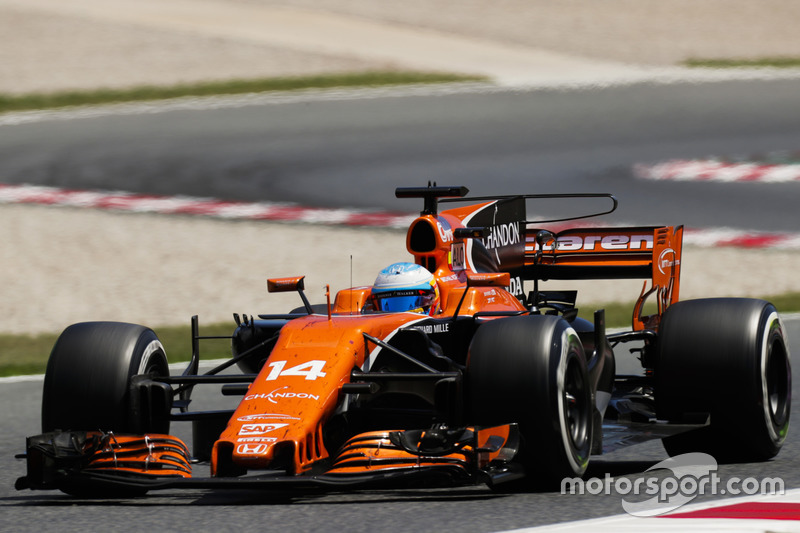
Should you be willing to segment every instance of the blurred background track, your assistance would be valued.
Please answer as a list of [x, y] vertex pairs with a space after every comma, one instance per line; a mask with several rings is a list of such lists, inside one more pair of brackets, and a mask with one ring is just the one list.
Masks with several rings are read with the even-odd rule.
[[393, 69], [442, 70], [490, 75], [503, 82], [522, 83], [556, 79], [586, 79], [639, 74], [653, 68], [674, 67], [691, 58], [758, 58], [768, 56], [800, 56], [800, 35], [795, 28], [800, 16], [800, 4], [792, 0], [766, 0], [756, 3], [745, 0], [672, 0], [668, 2], [649, 0], [569, 0], [555, 3], [545, 0], [518, 0], [482, 1], [434, 0], [399, 4], [382, 0], [70, 0], [0, 0], [0, 32], [4, 41], [0, 53], [0, 93], [179, 83], [213, 80]]

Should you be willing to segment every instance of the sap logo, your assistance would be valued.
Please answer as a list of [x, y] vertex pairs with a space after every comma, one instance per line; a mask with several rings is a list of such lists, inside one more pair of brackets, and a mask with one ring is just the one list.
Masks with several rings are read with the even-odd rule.
[[520, 222], [514, 222], [506, 224], [493, 226], [490, 227], [490, 234], [482, 241], [487, 249], [492, 249], [517, 244], [521, 242]]
[[658, 268], [661, 274], [667, 275], [664, 269], [667, 269], [680, 265], [680, 260], [676, 258], [677, 254], [673, 249], [667, 248], [661, 252], [658, 262]]
[[[575, 235], [577, 236], [559, 236], [556, 243], [556, 249], [559, 251], [581, 251], [604, 250], [614, 251], [619, 250], [647, 250], [653, 248], [653, 235], [622, 235], [588, 236], [584, 237]], [[544, 246], [543, 250], [552, 250], [552, 246]]]
[[279, 423], [275, 424], [244, 424], [242, 425], [238, 434], [241, 435], [258, 435], [267, 433], [287, 426], [289, 424], [283, 423]]
[[269, 448], [268, 444], [262, 443], [257, 444], [253, 443], [247, 443], [243, 444], [239, 444], [236, 449], [236, 453], [242, 455], [257, 455], [265, 453]]

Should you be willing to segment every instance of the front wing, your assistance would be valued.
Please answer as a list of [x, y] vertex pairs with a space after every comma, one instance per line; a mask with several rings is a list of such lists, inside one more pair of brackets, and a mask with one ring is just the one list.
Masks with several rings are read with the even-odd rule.
[[295, 490], [300, 491], [392, 486], [426, 481], [443, 485], [484, 483], [492, 485], [523, 477], [525, 473], [511, 461], [518, 451], [519, 436], [516, 424], [487, 428], [464, 428], [373, 432], [355, 436], [346, 443], [333, 461], [322, 465], [309, 475], [291, 476], [281, 471], [263, 471], [256, 475], [233, 477], [193, 477], [191, 460], [186, 446], [178, 437], [164, 435], [130, 436], [99, 432], [54, 432], [27, 438], [27, 475], [17, 480], [15, 488], [39, 490], [57, 489], [72, 494], [93, 494], [144, 493], [150, 490], [177, 488], [235, 488]]

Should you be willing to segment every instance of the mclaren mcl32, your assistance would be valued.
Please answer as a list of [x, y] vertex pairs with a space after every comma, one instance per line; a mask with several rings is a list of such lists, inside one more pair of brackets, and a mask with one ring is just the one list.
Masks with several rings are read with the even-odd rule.
[[[67, 327], [52, 349], [43, 386], [42, 433], [26, 440], [27, 475], [16, 481], [19, 489], [57, 489], [70, 494], [142, 493], [163, 488], [272, 488], [306, 490], [400, 485], [410, 482], [546, 488], [584, 474], [592, 456], [650, 439], [661, 439], [669, 455], [701, 450], [725, 461], [763, 461], [777, 455], [786, 437], [790, 415], [791, 378], [789, 345], [781, 319], [773, 304], [757, 299], [721, 298], [679, 301], [682, 227], [552, 227], [552, 221], [527, 221], [527, 201], [588, 197], [605, 207], [580, 218], [610, 213], [618, 204], [611, 194], [468, 197], [466, 187], [397, 188], [397, 197], [422, 199], [423, 208], [406, 233], [408, 261], [387, 268], [372, 285], [342, 289], [325, 303], [312, 305], [304, 293], [303, 276], [268, 279], [268, 292], [296, 291], [303, 305], [290, 313], [233, 316], [230, 359], [209, 371], [199, 374], [201, 336], [197, 316], [192, 319], [192, 357], [182, 374], [170, 374], [165, 349], [151, 328], [122, 322], [84, 322]], [[644, 279], [627, 331], [606, 332], [603, 309], [579, 317], [576, 291], [542, 289], [544, 280]], [[235, 409], [192, 410], [192, 394], [196, 387], [221, 387], [222, 394], [239, 398]], [[616, 372], [615, 350], [626, 345], [640, 361], [640, 370], [622, 376]], [[191, 422], [191, 447], [169, 430], [180, 422]]]

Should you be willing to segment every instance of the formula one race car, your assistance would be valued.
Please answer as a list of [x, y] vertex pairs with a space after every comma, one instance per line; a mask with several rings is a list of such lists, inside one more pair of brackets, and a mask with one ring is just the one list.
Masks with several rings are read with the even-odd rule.
[[[683, 227], [572, 227], [556, 231], [546, 224], [610, 213], [618, 206], [612, 195], [532, 195], [466, 198], [467, 188], [430, 186], [396, 189], [398, 198], [423, 198], [424, 208], [408, 229], [406, 245], [414, 261], [395, 264], [382, 271], [373, 285], [339, 290], [332, 303], [312, 305], [304, 294], [303, 276], [268, 280], [268, 292], [297, 291], [304, 305], [291, 313], [238, 317], [232, 337], [232, 358], [208, 372], [198, 375], [201, 340], [197, 317], [192, 317], [192, 358], [182, 375], [170, 375], [164, 348], [151, 328], [126, 323], [93, 322], [71, 325], [61, 334], [51, 353], [44, 382], [41, 435], [29, 437], [26, 444], [27, 475], [17, 480], [17, 489], [58, 489], [71, 494], [126, 494], [166, 488], [338, 489], [425, 483], [555, 487], [562, 479], [583, 476], [591, 456], [658, 437], [670, 455], [702, 450], [721, 460], [757, 461], [775, 457], [784, 442], [789, 424], [791, 380], [789, 346], [775, 306], [763, 300], [726, 298], [678, 302]], [[632, 313], [632, 329], [608, 335], [601, 309], [588, 320], [578, 316], [575, 291], [541, 291], [541, 280], [646, 279]], [[604, 211], [557, 221], [527, 222], [526, 200], [577, 197], [610, 204]], [[221, 383], [223, 395], [242, 397], [234, 410], [191, 411], [193, 388]], [[641, 362], [641, 373], [616, 376], [614, 346], [628, 343]], [[169, 430], [172, 422], [192, 422], [192, 450]], [[223, 373], [236, 365], [242, 372]]]

